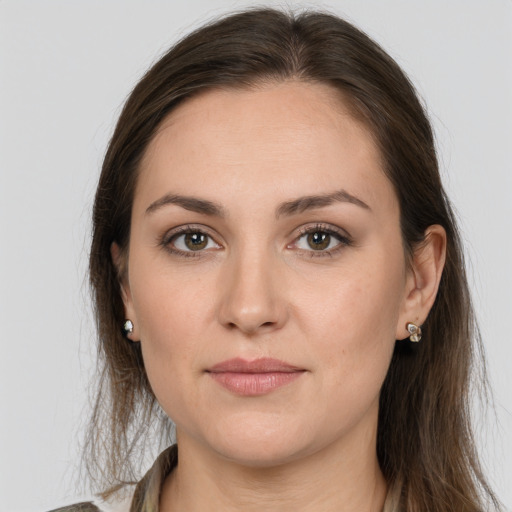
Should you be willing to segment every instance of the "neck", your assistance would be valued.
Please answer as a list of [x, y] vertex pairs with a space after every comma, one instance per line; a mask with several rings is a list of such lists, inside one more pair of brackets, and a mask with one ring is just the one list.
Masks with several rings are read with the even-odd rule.
[[386, 484], [379, 467], [376, 455], [376, 434], [372, 433], [372, 442], [368, 443], [368, 435], [353, 439], [344, 446], [329, 445], [307, 456], [275, 467], [248, 467], [236, 463], [195, 444], [190, 438], [179, 437], [179, 460], [177, 468], [166, 479], [162, 492], [160, 506], [161, 512], [184, 510], [191, 512], [212, 510], [235, 511], [243, 510], [249, 512], [264, 510], [270, 512], [286, 510], [305, 512], [313, 511], [360, 512], [382, 512], [386, 494]]

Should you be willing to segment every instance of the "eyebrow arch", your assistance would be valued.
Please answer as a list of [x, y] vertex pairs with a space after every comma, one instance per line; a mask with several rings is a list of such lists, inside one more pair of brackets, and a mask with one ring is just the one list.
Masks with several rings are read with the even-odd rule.
[[187, 210], [210, 216], [214, 216], [225, 217], [225, 212], [221, 205], [207, 200], [193, 197], [171, 194], [167, 194], [155, 201], [146, 209], [145, 213], [146, 215], [151, 214], [163, 207], [172, 204], [180, 206]]
[[332, 193], [321, 195], [304, 196], [281, 204], [276, 211], [276, 217], [284, 216], [288, 216], [301, 213], [308, 210], [327, 206], [337, 202], [343, 202], [350, 203], [371, 211], [371, 208], [364, 202], [360, 199], [350, 194], [344, 190], [339, 190]]

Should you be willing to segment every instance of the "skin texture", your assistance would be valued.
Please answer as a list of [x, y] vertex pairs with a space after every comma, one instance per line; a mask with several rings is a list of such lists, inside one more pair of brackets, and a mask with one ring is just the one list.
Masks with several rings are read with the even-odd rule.
[[[347, 112], [335, 90], [325, 85], [288, 82], [241, 90], [206, 91], [179, 106], [165, 121], [150, 144], [142, 164], [134, 201], [129, 252], [122, 255], [114, 244], [113, 259], [126, 270], [122, 284], [126, 313], [136, 326], [130, 338], [141, 343], [146, 370], [159, 404], [176, 423], [180, 458], [178, 467], [165, 483], [161, 501], [161, 510], [381, 510], [387, 489], [376, 458], [376, 436], [379, 392], [387, 371], [396, 339], [407, 338], [406, 322], [423, 323], [434, 300], [444, 261], [444, 231], [438, 226], [430, 227], [426, 242], [407, 266], [399, 226], [399, 205], [391, 183], [383, 173], [379, 152], [369, 132]], [[220, 386], [208, 371], [216, 364], [235, 357], [250, 361], [263, 357], [279, 359], [302, 371], [291, 383], [259, 396], [241, 396]], [[281, 205], [305, 196], [330, 194], [342, 190], [368, 205], [346, 201], [275, 215]], [[221, 206], [223, 216], [196, 212], [174, 203], [147, 208], [167, 195], [195, 197]], [[208, 235], [204, 249], [191, 252], [178, 228]], [[324, 236], [332, 232], [327, 249], [312, 250], [305, 229]]]

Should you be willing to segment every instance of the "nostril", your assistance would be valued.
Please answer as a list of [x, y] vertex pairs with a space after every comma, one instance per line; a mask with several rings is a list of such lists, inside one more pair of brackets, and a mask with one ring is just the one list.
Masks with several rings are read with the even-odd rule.
[[227, 329], [231, 331], [236, 330], [240, 330], [248, 334], [254, 334], [258, 332], [268, 331], [274, 329], [278, 326], [279, 322], [277, 321], [271, 320], [263, 322], [260, 322], [256, 319], [241, 318], [234, 321], [227, 322], [224, 324]]
[[[268, 321], [260, 324], [249, 325], [245, 325], [245, 328], [242, 330], [253, 331], [254, 331], [260, 328], [268, 327], [272, 327], [277, 323], [272, 321]], [[231, 330], [236, 328], [236, 329], [240, 328], [240, 325], [235, 322], [228, 322], [227, 327]]]

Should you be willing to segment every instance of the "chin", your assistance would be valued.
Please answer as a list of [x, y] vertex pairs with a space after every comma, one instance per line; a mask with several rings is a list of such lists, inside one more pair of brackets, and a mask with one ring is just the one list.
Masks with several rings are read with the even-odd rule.
[[276, 419], [272, 422], [258, 422], [254, 421], [249, 424], [245, 422], [238, 423], [237, 428], [224, 429], [218, 432], [218, 436], [210, 441], [216, 452], [224, 458], [248, 467], [271, 467], [281, 465], [300, 457], [313, 450], [312, 443], [305, 439], [303, 434], [304, 430], [294, 426], [284, 425], [282, 420]]
[[222, 446], [221, 449], [217, 449], [217, 453], [224, 458], [230, 461], [246, 467], [257, 468], [269, 468], [284, 465], [296, 459], [301, 457], [301, 451], [298, 447], [278, 445], [278, 443], [265, 443], [261, 442], [252, 446], [244, 445], [236, 446], [232, 444], [228, 446]]

